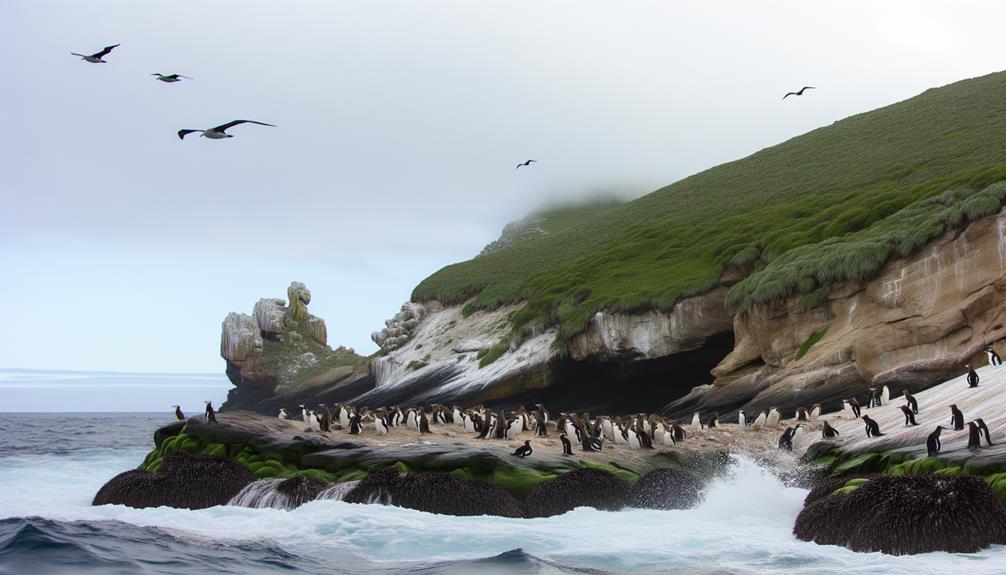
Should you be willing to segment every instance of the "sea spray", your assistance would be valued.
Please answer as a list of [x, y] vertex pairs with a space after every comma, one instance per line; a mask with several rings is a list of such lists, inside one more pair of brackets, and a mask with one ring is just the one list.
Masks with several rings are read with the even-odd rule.
[[[232, 506], [262, 509], [267, 508], [289, 510], [298, 506], [295, 500], [287, 494], [282, 492], [279, 488], [284, 479], [273, 478], [255, 481], [247, 486], [227, 503]], [[315, 500], [323, 500], [342, 501], [345, 496], [359, 481], [351, 481], [332, 485], [319, 493]]]

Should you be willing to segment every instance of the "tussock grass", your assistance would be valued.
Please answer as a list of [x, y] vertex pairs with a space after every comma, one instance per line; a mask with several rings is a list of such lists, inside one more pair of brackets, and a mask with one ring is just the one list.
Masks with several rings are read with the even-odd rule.
[[558, 326], [563, 337], [583, 331], [597, 310], [632, 311], [647, 308], [669, 309], [677, 300], [713, 288], [727, 265], [753, 265], [758, 271], [731, 291], [730, 302], [737, 310], [797, 293], [821, 296], [820, 288], [842, 280], [868, 279], [890, 257], [909, 253], [946, 229], [992, 213], [1002, 201], [1002, 187], [985, 189], [1006, 177], [1006, 73], [997, 73], [929, 90], [908, 100], [837, 122], [743, 158], [696, 174], [629, 203], [600, 212], [562, 230], [472, 260], [447, 266], [420, 283], [411, 296], [416, 301], [438, 299], [451, 305], [471, 299], [468, 312], [527, 300], [527, 313], [514, 318], [516, 330], [533, 321]]

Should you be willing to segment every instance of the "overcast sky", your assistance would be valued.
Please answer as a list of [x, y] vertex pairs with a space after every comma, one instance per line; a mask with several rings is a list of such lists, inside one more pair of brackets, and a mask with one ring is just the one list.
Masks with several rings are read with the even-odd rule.
[[[228, 311], [249, 312], [258, 297], [283, 297], [290, 280], [304, 281], [313, 292], [312, 312], [328, 321], [330, 341], [371, 353], [370, 334], [407, 299], [415, 284], [443, 265], [469, 258], [497, 236], [504, 224], [543, 204], [590, 194], [639, 195], [705, 168], [732, 160], [819, 126], [917, 94], [927, 88], [1003, 69], [1002, 21], [1006, 20], [1006, 4], [995, 2], [810, 2], [374, 1], [81, 1], [3, 0], [0, 4], [0, 34], [5, 44], [0, 110], [6, 135], [0, 142], [0, 294], [4, 327], [0, 332], [0, 367], [168, 372], [220, 372], [224, 365], [218, 354], [219, 324]], [[257, 119], [279, 127], [238, 126], [232, 140], [179, 139], [177, 129], [209, 127], [235, 119]], [[88, 64], [68, 52], [90, 53], [117, 42], [106, 64]], [[184, 73], [196, 81], [162, 85], [151, 73]], [[779, 100], [786, 90], [817, 85], [805, 97]], [[516, 172], [513, 165], [530, 157], [541, 163]]]

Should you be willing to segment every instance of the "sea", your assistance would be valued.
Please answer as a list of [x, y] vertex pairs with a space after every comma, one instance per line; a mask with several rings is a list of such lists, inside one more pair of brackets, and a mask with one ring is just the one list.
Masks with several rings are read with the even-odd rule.
[[0, 413], [0, 574], [252, 574], [265, 573], [352, 574], [569, 574], [858, 574], [1006, 574], [1006, 547], [997, 546], [976, 554], [937, 553], [897, 557], [797, 541], [790, 532], [807, 490], [784, 485], [769, 471], [744, 458], [735, 458], [729, 473], [709, 485], [703, 502], [695, 509], [680, 511], [629, 510], [606, 512], [583, 508], [555, 517], [525, 520], [490, 517], [451, 517], [388, 506], [355, 504], [332, 500], [314, 501], [292, 510], [222, 506], [197, 511], [167, 508], [135, 509], [114, 505], [91, 507], [92, 496], [112, 476], [137, 466], [151, 448], [154, 429], [173, 420], [170, 413]]

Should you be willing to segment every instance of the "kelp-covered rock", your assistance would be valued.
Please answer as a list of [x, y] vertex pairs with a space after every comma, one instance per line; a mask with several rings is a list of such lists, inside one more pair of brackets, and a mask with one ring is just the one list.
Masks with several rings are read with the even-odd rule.
[[299, 475], [283, 480], [277, 485], [276, 490], [286, 496], [294, 508], [310, 501], [315, 500], [321, 492], [330, 487], [329, 483], [319, 479]]
[[545, 517], [562, 514], [581, 506], [592, 507], [596, 509], [614, 511], [622, 509], [626, 504], [630, 491], [630, 484], [611, 473], [598, 469], [584, 468], [568, 472], [556, 478], [541, 483], [530, 491], [525, 502], [525, 513], [527, 517]]
[[993, 490], [982, 479], [972, 476], [926, 475], [922, 476], [879, 476], [844, 494], [826, 496], [806, 506], [799, 515], [794, 526], [794, 534], [800, 539], [817, 543], [839, 545], [861, 552], [879, 551], [897, 555], [943, 551], [955, 553], [976, 552], [993, 544], [1006, 544], [1006, 511]]
[[821, 480], [816, 483], [805, 498], [804, 503], [805, 507], [832, 494], [836, 490], [844, 486], [850, 477], [829, 477]]
[[640, 478], [633, 486], [629, 495], [627, 505], [638, 508], [661, 509], [688, 509], [693, 507], [701, 501], [702, 497], [701, 493], [703, 486], [699, 479], [689, 472], [674, 468], [665, 468], [651, 471]]
[[226, 458], [177, 452], [173, 452], [164, 456], [160, 471], [156, 474], [138, 470], [127, 471], [112, 478], [98, 491], [91, 505], [120, 504], [137, 508], [164, 506], [180, 508], [198, 509], [219, 505], [225, 505], [247, 485], [255, 479], [252, 473], [242, 465]]
[[342, 500], [351, 503], [373, 503], [388, 504], [427, 512], [461, 516], [480, 515], [493, 515], [507, 517], [523, 517], [523, 512], [519, 502], [501, 488], [486, 482], [462, 479], [447, 473], [429, 472], [401, 475], [396, 468], [391, 467], [370, 474], [359, 482]]

